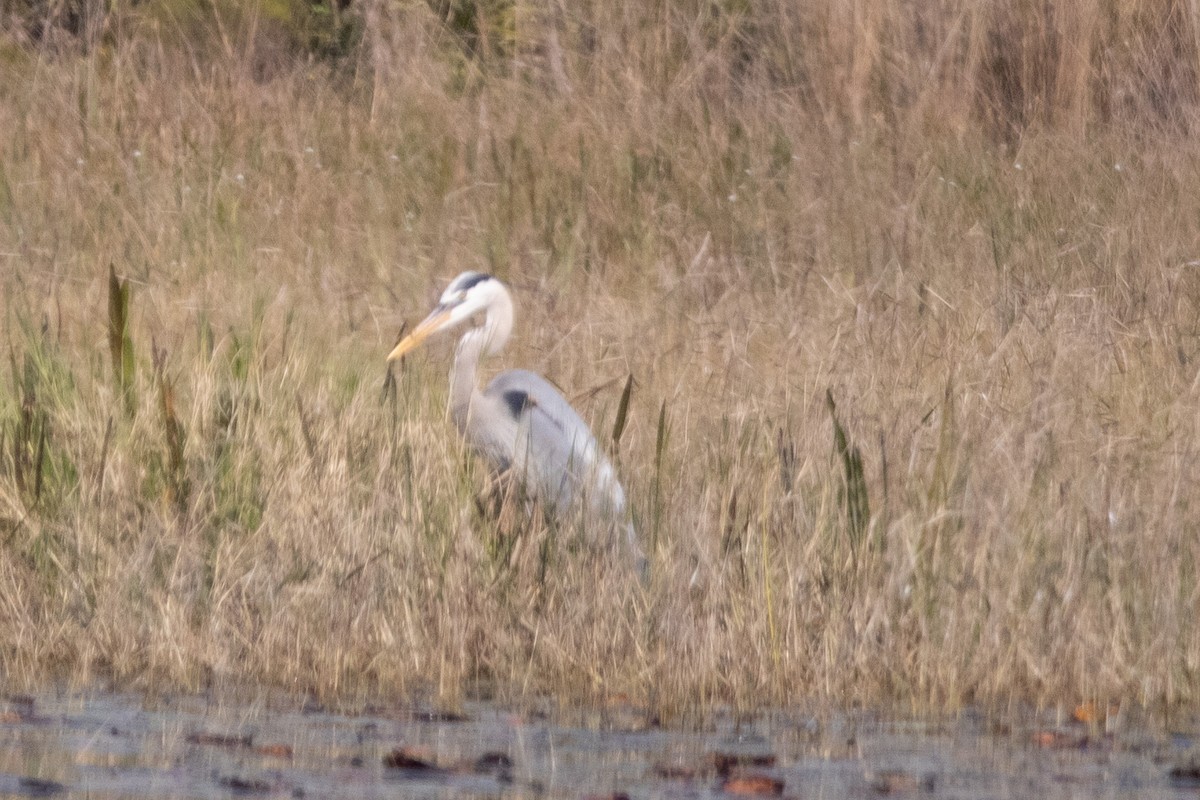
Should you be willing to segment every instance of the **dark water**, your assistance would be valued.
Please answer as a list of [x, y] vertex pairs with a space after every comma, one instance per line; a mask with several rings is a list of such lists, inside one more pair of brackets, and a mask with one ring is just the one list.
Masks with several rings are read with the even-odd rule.
[[1143, 731], [1033, 717], [1018, 725], [968, 713], [942, 722], [909, 722], [860, 713], [811, 715], [779, 712], [739, 723], [719, 717], [702, 731], [672, 730], [632, 709], [550, 716], [511, 712], [488, 705], [469, 706], [461, 716], [391, 707], [348, 716], [313, 707], [288, 710], [206, 697], [145, 698], [139, 695], [107, 693], [11, 696], [0, 702], [0, 795], [34, 797], [169, 797], [173, 798], [306, 797], [699, 798], [741, 796], [820, 798], [1200, 798], [1200, 743], [1194, 721]]

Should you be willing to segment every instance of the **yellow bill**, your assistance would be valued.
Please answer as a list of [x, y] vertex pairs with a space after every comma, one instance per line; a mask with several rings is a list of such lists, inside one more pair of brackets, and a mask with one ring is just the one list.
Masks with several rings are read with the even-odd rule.
[[387, 357], [387, 361], [393, 361], [400, 358], [415, 349], [431, 335], [440, 329], [450, 320], [451, 314], [448, 310], [437, 309], [424, 320], [408, 335], [399, 342]]

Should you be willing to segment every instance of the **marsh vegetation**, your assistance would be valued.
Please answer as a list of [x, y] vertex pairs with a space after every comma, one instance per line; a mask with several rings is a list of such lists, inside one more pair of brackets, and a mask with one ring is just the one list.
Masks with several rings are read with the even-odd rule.
[[[945, 3], [494, 3], [305, 5], [302, 19], [282, 3], [28, 4], [10, 13], [0, 45], [0, 327], [6, 364], [0, 400], [0, 679], [9, 687], [59, 680], [184, 689], [240, 681], [346, 700], [427, 692], [451, 708], [465, 698], [553, 696], [584, 704], [623, 695], [670, 720], [720, 707], [784, 706], [801, 698], [929, 709], [1006, 703], [1196, 705], [1200, 688], [1200, 430], [1200, 218], [1196, 20], [1175, 3], [985, 7]], [[467, 268], [497, 274], [514, 289], [519, 325], [502, 361], [550, 376], [613, 450], [651, 565], [646, 584], [535, 520], [516, 533], [479, 508], [486, 475], [461, 448], [445, 414], [447, 352], [433, 351], [389, 371], [383, 357], [452, 276]]]

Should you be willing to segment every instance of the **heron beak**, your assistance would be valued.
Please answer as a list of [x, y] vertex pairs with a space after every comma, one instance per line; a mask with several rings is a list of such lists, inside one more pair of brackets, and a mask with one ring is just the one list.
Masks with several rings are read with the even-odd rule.
[[415, 349], [431, 335], [445, 326], [451, 319], [451, 311], [439, 306], [410, 333], [399, 342], [387, 357], [387, 361], [393, 361], [400, 358]]

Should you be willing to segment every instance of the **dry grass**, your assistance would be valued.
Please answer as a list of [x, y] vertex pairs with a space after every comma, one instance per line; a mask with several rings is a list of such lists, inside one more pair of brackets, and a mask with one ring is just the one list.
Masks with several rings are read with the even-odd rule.
[[[1200, 151], [1193, 136], [1187, 19], [1160, 28], [1120, 10], [1100, 21], [1071, 4], [1068, 22], [1012, 11], [1019, 24], [936, 7], [904, 19], [886, 3], [860, 3], [849, 25], [838, 2], [797, 21], [783, 5], [711, 17], [672, 3], [651, 13], [613, 3], [582, 18], [540, 11], [468, 61], [426, 9], [366, 4], [369, 49], [334, 68], [280, 59], [245, 21], [214, 27], [215, 58], [148, 16], [123, 19], [118, 46], [38, 48], [13, 35], [0, 49], [0, 247], [4, 342], [13, 366], [0, 387], [0, 668], [6, 686], [59, 678], [182, 687], [249, 680], [341, 698], [431, 692], [448, 704], [467, 693], [549, 694], [584, 703], [624, 693], [669, 715], [815, 699], [921, 707], [1108, 699], [1153, 705], [1200, 702], [1198, 482]], [[444, 413], [448, 346], [412, 360], [389, 381], [383, 360], [403, 321], [423, 315], [443, 283], [464, 267], [493, 271], [515, 288], [518, 334], [503, 361], [551, 376], [602, 433], [611, 429], [626, 374], [636, 381], [619, 459], [652, 564], [648, 584], [535, 524], [511, 557], [473, 501], [485, 478], [460, 448]], [[1135, 44], [1096, 63], [1056, 44], [1081, 24], [1097, 54], [1113, 36]], [[1138, 85], [1149, 57], [1168, 65], [1170, 92]], [[1020, 70], [988, 61], [996, 49], [1023, 54]], [[827, 389], [850, 448], [838, 453]], [[111, 306], [110, 264], [129, 299]]]

